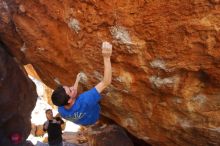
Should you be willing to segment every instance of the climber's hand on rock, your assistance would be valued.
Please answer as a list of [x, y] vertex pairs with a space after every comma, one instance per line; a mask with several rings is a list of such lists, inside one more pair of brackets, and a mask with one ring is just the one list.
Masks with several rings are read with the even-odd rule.
[[110, 57], [112, 53], [112, 45], [108, 42], [103, 42], [102, 45], [102, 53], [103, 57]]
[[80, 81], [80, 80], [82, 77], [82, 73], [81, 72], [77, 74], [77, 76], [76, 80], [79, 81]]

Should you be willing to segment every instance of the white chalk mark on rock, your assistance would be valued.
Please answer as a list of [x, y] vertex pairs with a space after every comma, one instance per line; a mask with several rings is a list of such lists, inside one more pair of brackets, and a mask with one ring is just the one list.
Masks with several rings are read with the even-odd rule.
[[203, 94], [199, 94], [194, 97], [192, 97], [192, 101], [193, 101], [199, 104], [200, 105], [206, 102], [206, 96]]
[[41, 51], [45, 51], [45, 48], [37, 48], [37, 50]]
[[163, 79], [159, 77], [155, 76], [151, 76], [149, 79], [151, 83], [152, 84], [159, 88], [160, 87], [163, 85], [165, 85], [170, 86], [170, 85], [175, 83], [175, 78], [173, 77], [163, 78]]
[[73, 18], [72, 17], [68, 23], [68, 26], [77, 33], [80, 33], [78, 32], [82, 29], [80, 29], [80, 24], [78, 20]]
[[112, 26], [110, 29], [110, 31], [112, 35], [115, 39], [119, 40], [120, 43], [129, 45], [133, 44], [130, 38], [130, 36], [128, 32], [125, 27], [119, 26]]
[[100, 82], [103, 78], [103, 75], [96, 71], [92, 72], [94, 73], [96, 80], [97, 78]]
[[[5, 1], [2, 2], [2, 4], [0, 5], [1, 7], [3, 6], [3, 8], [8, 11], [9, 9], [7, 3]], [[1, 6], [1, 5], [3, 5]]]
[[81, 75], [80, 81], [81, 83], [86, 84], [88, 80], [88, 79], [85, 73], [84, 72], [80, 72], [80, 77]]
[[54, 78], [55, 83], [59, 85], [61, 85], [61, 84], [58, 78]]
[[220, 127], [215, 127], [217, 128], [207, 128], [210, 130], [215, 131], [219, 133], [220, 133]]
[[153, 68], [157, 68], [165, 70], [167, 70], [166, 65], [164, 61], [159, 59], [155, 59], [157, 60], [152, 60], [154, 61], [150, 62], [150, 64]]
[[24, 42], [23, 45], [20, 49], [23, 53], [24, 52], [27, 50], [26, 45]]

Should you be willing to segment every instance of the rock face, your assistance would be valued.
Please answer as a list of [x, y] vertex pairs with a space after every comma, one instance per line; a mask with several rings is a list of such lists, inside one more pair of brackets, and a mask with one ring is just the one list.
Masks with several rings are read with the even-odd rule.
[[[25, 141], [29, 134], [31, 129], [30, 118], [31, 112], [34, 108], [37, 96], [35, 90], [35, 86], [32, 81], [28, 78], [26, 73], [25, 73], [23, 68], [18, 65], [14, 58], [11, 57], [4, 49], [0, 44], [0, 116], [1, 114], [0, 123], [0, 146], [11, 146], [12, 144], [10, 139], [12, 135], [16, 135], [17, 134], [21, 135], [22, 141]], [[23, 142], [19, 143], [22, 145]]]
[[91, 131], [87, 131], [88, 141], [89, 145], [94, 146], [134, 146], [132, 142], [127, 135], [123, 129], [115, 125], [106, 125], [102, 127], [95, 127], [91, 128]]
[[113, 72], [113, 79], [112, 86], [107, 89], [101, 102], [103, 115], [112, 119], [125, 128], [134, 135], [150, 144], [167, 146], [178, 145], [220, 145], [220, 138], [220, 25], [220, 0], [171, 0], [167, 1], [161, 0], [140, 0], [136, 1], [110, 0], [99, 1], [93, 0], [21, 0], [0, 0], [0, 37], [11, 53], [23, 64], [32, 64], [44, 83], [53, 88], [59, 82], [70, 86], [79, 70], [85, 74], [81, 85], [85, 89], [89, 89], [101, 80], [103, 72], [103, 64], [100, 47], [103, 40], [109, 41], [114, 45], [112, 58]]

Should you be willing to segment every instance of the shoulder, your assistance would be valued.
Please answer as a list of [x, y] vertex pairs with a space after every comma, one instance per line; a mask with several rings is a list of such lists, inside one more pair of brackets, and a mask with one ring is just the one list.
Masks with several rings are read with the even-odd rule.
[[94, 103], [96, 103], [101, 99], [101, 95], [100, 94], [95, 87], [81, 94], [79, 98], [80, 98], [79, 101], [84, 104], [85, 104], [85, 103], [90, 105]]
[[92, 96], [97, 95], [95, 96], [100, 96], [100, 94], [94, 86], [93, 88], [87, 91], [86, 91], [79, 95], [79, 99], [81, 97], [88, 96]]

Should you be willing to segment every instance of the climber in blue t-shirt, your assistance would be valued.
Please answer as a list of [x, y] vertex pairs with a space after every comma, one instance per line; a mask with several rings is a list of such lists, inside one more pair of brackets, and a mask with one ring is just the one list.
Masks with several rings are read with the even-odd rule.
[[104, 61], [104, 75], [103, 80], [99, 83], [93, 88], [77, 96], [77, 90], [78, 84], [82, 76], [81, 72], [77, 75], [76, 80], [73, 86], [70, 87], [66, 86], [60, 86], [56, 88], [52, 94], [52, 101], [57, 107], [58, 105], [58, 110], [60, 114], [63, 118], [73, 122], [80, 125], [89, 125], [93, 124], [99, 119], [100, 107], [98, 102], [100, 101], [101, 97], [100, 93], [108, 86], [111, 84], [112, 76], [111, 60], [110, 59], [112, 52], [112, 46], [111, 44], [107, 42], [103, 42], [102, 45], [102, 53]]

